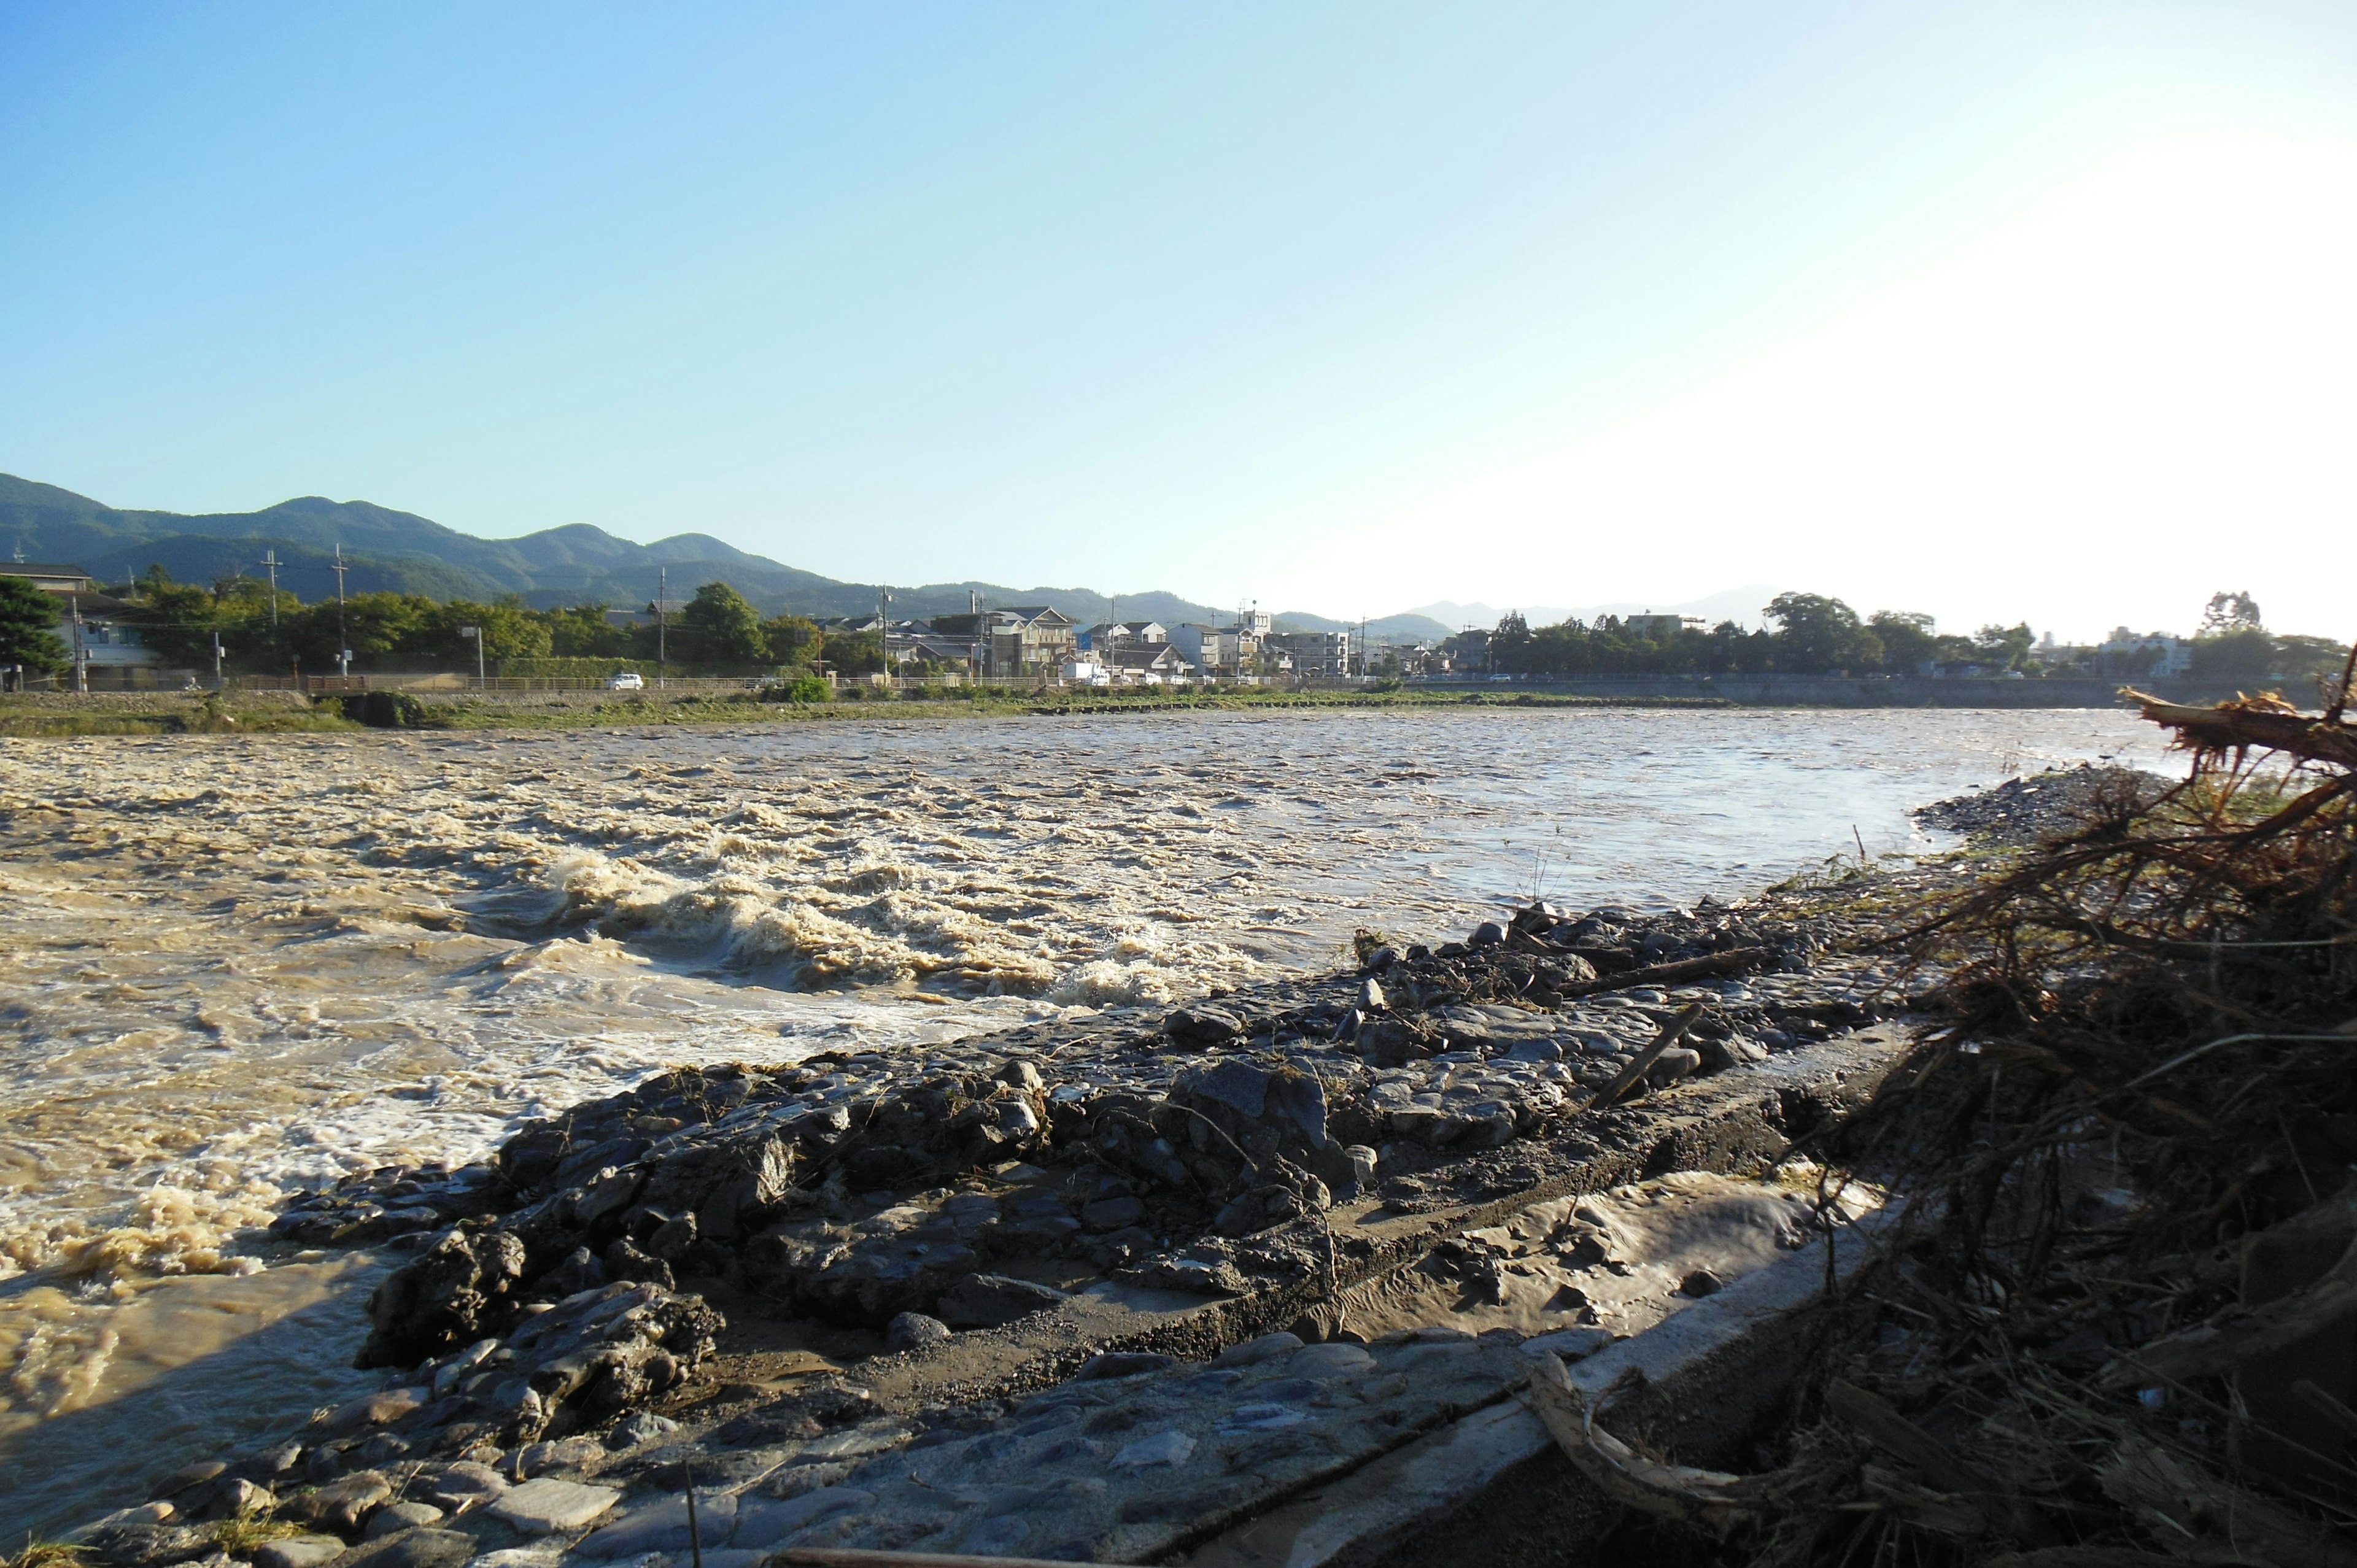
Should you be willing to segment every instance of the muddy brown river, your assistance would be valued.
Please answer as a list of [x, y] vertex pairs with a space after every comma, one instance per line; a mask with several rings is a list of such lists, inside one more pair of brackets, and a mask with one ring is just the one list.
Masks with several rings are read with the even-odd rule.
[[1908, 807], [2047, 766], [2104, 757], [2154, 766], [2154, 740], [2112, 712], [1429, 711], [826, 723], [740, 729], [0, 740], [0, 1534], [70, 1522], [140, 1497], [144, 1478], [288, 1424], [366, 1382], [348, 1368], [376, 1259], [289, 1252], [257, 1237], [283, 1194], [359, 1168], [479, 1157], [519, 1120], [618, 1089], [666, 1062], [786, 1058], [830, 1045], [912, 1045], [1066, 1010], [1151, 1006], [1245, 977], [1327, 963], [1361, 925], [1412, 938], [1458, 931], [1517, 896], [1642, 907], [1737, 895], [1835, 854], [1921, 849]]

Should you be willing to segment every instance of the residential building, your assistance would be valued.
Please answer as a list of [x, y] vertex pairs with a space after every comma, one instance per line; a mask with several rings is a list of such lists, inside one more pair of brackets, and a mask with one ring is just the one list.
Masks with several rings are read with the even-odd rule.
[[1159, 623], [1148, 620], [1134, 620], [1124, 622], [1101, 622], [1078, 634], [1078, 646], [1100, 656], [1114, 648], [1159, 646], [1171, 640], [1170, 632]]
[[23, 578], [45, 591], [59, 594], [89, 595], [96, 593], [99, 585], [94, 578], [81, 568], [64, 564], [26, 563], [19, 562], [0, 566], [0, 575]]
[[2094, 651], [2100, 671], [2106, 676], [2142, 676], [2166, 678], [2184, 675], [2190, 672], [2193, 649], [2190, 639], [2158, 633], [2138, 635], [2120, 626]]
[[1348, 631], [1270, 632], [1265, 644], [1287, 657], [1295, 672], [1305, 677], [1331, 678], [1347, 675], [1351, 671], [1352, 637]]
[[52, 596], [56, 603], [57, 632], [81, 676], [75, 682], [109, 686], [131, 684], [163, 666], [161, 657], [146, 644], [135, 605], [95, 592], [95, 578], [77, 566], [33, 564], [9, 564], [0, 575], [24, 578]]
[[1707, 629], [1707, 622], [1702, 618], [1668, 614], [1647, 613], [1625, 618], [1622, 622], [1623, 629], [1631, 635], [1656, 642], [1669, 639], [1686, 630], [1699, 631]]
[[971, 665], [983, 676], [1007, 678], [1051, 672], [1076, 651], [1077, 629], [1075, 622], [1048, 606], [1035, 606], [986, 610], [977, 608], [966, 614], [935, 617], [931, 623], [931, 637], [964, 645]]
[[1157, 645], [1116, 648], [1099, 657], [1114, 683], [1157, 685], [1188, 679], [1194, 673], [1191, 664], [1176, 647], [1167, 642]]

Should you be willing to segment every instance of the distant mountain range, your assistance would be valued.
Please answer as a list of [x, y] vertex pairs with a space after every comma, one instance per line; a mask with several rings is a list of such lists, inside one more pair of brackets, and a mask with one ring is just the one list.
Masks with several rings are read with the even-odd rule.
[[[1109, 596], [1087, 588], [1015, 587], [975, 581], [909, 586], [841, 582], [743, 552], [706, 534], [683, 532], [643, 545], [580, 523], [507, 540], [479, 539], [418, 516], [368, 503], [303, 497], [253, 512], [195, 515], [118, 509], [56, 487], [0, 474], [0, 555], [80, 566], [103, 581], [124, 582], [156, 564], [180, 581], [207, 584], [239, 575], [265, 577], [264, 553], [275, 553], [279, 584], [307, 602], [332, 595], [337, 547], [342, 548], [348, 592], [394, 591], [487, 600], [512, 593], [537, 608], [594, 600], [629, 608], [651, 603], [667, 571], [670, 597], [683, 601], [703, 582], [726, 581], [768, 614], [798, 613], [818, 617], [872, 614], [887, 591], [895, 615], [920, 618], [966, 611], [974, 593], [989, 607], [1047, 604], [1086, 625], [1117, 614], [1169, 624], [1232, 620], [1232, 613], [1159, 592]], [[1448, 628], [1412, 617], [1374, 624], [1405, 638], [1445, 635]], [[1278, 623], [1292, 629], [1339, 629], [1341, 623], [1287, 614]]]

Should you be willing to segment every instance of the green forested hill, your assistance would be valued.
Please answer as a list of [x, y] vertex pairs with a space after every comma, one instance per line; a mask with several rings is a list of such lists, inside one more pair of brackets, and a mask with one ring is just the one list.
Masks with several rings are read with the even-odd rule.
[[[303, 497], [249, 513], [190, 514], [118, 509], [56, 487], [0, 474], [0, 555], [79, 565], [107, 581], [124, 581], [157, 564], [181, 581], [206, 583], [242, 574], [260, 578], [264, 551], [276, 553], [282, 586], [311, 601], [334, 591], [329, 564], [341, 545], [350, 591], [399, 590], [441, 597], [492, 598], [511, 593], [538, 607], [595, 600], [623, 607], [649, 603], [665, 568], [673, 597], [683, 598], [703, 582], [728, 581], [767, 614], [859, 615], [876, 609], [880, 585], [841, 582], [743, 552], [708, 534], [681, 533], [642, 545], [586, 524], [572, 524], [508, 540], [478, 539], [419, 516], [367, 503]], [[1115, 603], [1094, 590], [954, 583], [891, 587], [895, 615], [920, 616], [963, 611], [975, 591], [990, 605], [1049, 604], [1086, 624], [1103, 618]], [[1173, 622], [1222, 618], [1221, 610], [1158, 593], [1121, 596], [1120, 615]]]

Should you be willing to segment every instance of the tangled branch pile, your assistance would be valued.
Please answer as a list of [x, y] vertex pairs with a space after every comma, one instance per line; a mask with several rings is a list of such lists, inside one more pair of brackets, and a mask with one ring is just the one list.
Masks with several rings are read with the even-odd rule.
[[1919, 957], [1944, 970], [1948, 1026], [1921, 1045], [1853, 1133], [1849, 1155], [1910, 1197], [1892, 1242], [1824, 1314], [1796, 1418], [1731, 1504], [1724, 1476], [1705, 1500], [1729, 1535], [1717, 1560], [1754, 1563], [1887, 1563], [2357, 1564], [2357, 728], [2343, 721], [2345, 692], [2320, 717], [2264, 697], [2197, 709], [2137, 699], [2193, 755], [2190, 777], [2155, 800], [2125, 788], [2074, 831], [2038, 845], [1922, 918], [1907, 935]]

